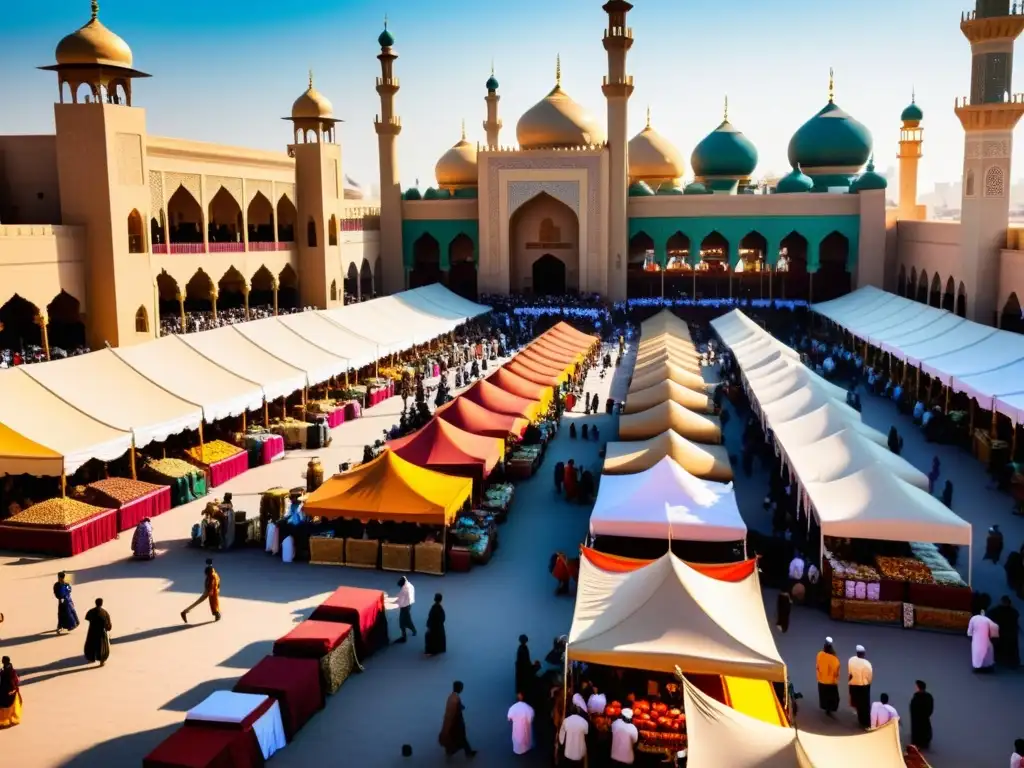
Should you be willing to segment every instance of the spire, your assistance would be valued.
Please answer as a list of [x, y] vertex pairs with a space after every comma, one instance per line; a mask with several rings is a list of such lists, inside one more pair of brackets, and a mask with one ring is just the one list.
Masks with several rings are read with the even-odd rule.
[[308, 87], [311, 91], [313, 88], [313, 70], [310, 68], [308, 71]]
[[869, 158], [868, 165], [867, 163], [866, 171], [870, 173], [874, 173], [875, 171], [874, 157], [874, 153], [872, 152]]
[[726, 94], [724, 98], [724, 122], [728, 122], [729, 118], [729, 106], [728, 95]]
[[384, 29], [384, 31], [387, 31], [388, 27], [388, 18], [387, 13], [385, 13], [383, 21]]
[[490, 69], [490, 73], [491, 77], [494, 77], [495, 73], [495, 69], [494, 58], [492, 57]]
[[461, 141], [466, 141], [466, 126], [464, 117], [462, 120], [461, 129]]
[[916, 104], [916, 87], [912, 86], [912, 104]]
[[649, 104], [646, 111], [646, 129], [651, 129], [651, 110]]
[[834, 74], [834, 70], [830, 66], [829, 75], [829, 103], [834, 103], [835, 87]]
[[556, 87], [561, 87], [561, 73], [560, 54], [556, 54]]
[[99, 5], [98, 0], [91, 0], [91, 20], [95, 22], [98, 18], [99, 10]]

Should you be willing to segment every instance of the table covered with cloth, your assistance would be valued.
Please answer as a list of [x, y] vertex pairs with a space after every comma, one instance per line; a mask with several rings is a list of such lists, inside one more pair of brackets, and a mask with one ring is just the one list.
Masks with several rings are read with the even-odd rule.
[[263, 694], [274, 698], [280, 706], [285, 735], [289, 741], [293, 740], [297, 732], [324, 706], [325, 698], [320, 682], [320, 668], [317, 660], [312, 659], [266, 656], [254, 667], [239, 679], [233, 690], [240, 693]]
[[355, 636], [355, 644], [359, 659], [365, 659], [377, 650], [386, 646], [389, 641], [383, 591], [378, 590], [341, 586], [316, 609], [310, 616], [311, 620], [340, 622], [352, 625]]
[[359, 418], [361, 415], [361, 406], [359, 402], [353, 400], [351, 401], [347, 401], [344, 406], [344, 414], [346, 422]]
[[228, 691], [216, 691], [186, 713], [186, 723], [211, 728], [247, 732], [252, 732], [255, 736], [264, 760], [270, 759], [273, 754], [286, 746], [286, 741], [280, 706], [277, 700], [270, 696], [263, 694]]
[[211, 464], [207, 465], [207, 471], [210, 482], [210, 487], [217, 487], [242, 474], [248, 470], [249, 466], [248, 454], [244, 450], [239, 453]]
[[143, 768], [263, 768], [265, 762], [254, 731], [233, 730], [207, 727], [202, 723], [187, 723], [169, 736], [143, 759]]
[[346, 623], [322, 621], [308, 619], [298, 625], [289, 633], [275, 641], [273, 648], [274, 655], [292, 658], [317, 659], [319, 663], [321, 683], [326, 694], [335, 694], [351, 673], [354, 668], [358, 668], [352, 626]]
[[270, 435], [262, 441], [262, 464], [265, 465], [269, 464], [276, 459], [284, 455], [285, 451], [285, 446], [283, 438], [279, 435]]
[[62, 557], [68, 557], [82, 553], [117, 538], [117, 510], [109, 509], [67, 528], [25, 525], [0, 524], [0, 550], [34, 553]]
[[133, 529], [145, 518], [153, 518], [171, 509], [171, 486], [164, 486], [159, 489], [126, 503], [117, 509], [117, 525], [118, 531], [125, 531]]

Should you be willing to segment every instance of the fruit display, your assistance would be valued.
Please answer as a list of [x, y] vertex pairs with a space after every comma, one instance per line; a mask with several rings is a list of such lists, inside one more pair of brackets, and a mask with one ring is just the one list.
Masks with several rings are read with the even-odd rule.
[[169, 478], [183, 478], [191, 476], [199, 471], [194, 465], [180, 459], [164, 458], [162, 459], [154, 459], [147, 462], [146, 467], [154, 472]]
[[186, 452], [188, 455], [202, 464], [211, 465], [229, 458], [242, 452], [242, 450], [236, 446], [221, 440], [213, 440], [202, 445], [189, 448]]
[[930, 569], [922, 562], [914, 558], [902, 557], [877, 556], [875, 560], [878, 569], [885, 579], [922, 584], [934, 584], [934, 579]]
[[6, 520], [5, 524], [64, 529], [70, 528], [105, 511], [106, 509], [68, 498], [55, 498], [46, 501], [40, 502]]
[[825, 554], [833, 573], [834, 578], [838, 578], [846, 580], [869, 582], [876, 582], [881, 580], [881, 576], [876, 569], [868, 565], [844, 561], [837, 558], [830, 552], [826, 551]]
[[903, 620], [903, 603], [892, 601], [879, 601], [851, 600], [839, 601], [833, 600], [833, 608], [836, 602], [842, 602], [842, 616], [831, 615], [835, 618], [841, 618], [847, 621], [860, 621], [874, 623], [902, 624]]
[[[641, 699], [634, 702], [632, 708], [634, 713], [633, 722], [637, 728], [642, 742], [658, 748], [672, 749], [681, 747], [685, 740], [685, 714], [679, 708], [671, 708], [663, 702], [651, 702]], [[613, 702], [611, 706], [615, 707], [618, 702]]]
[[307, 401], [306, 406], [306, 412], [309, 414], [329, 414], [336, 410], [338, 405], [334, 400], [328, 399], [318, 400]]
[[110, 478], [92, 483], [86, 487], [85, 494], [87, 499], [95, 504], [107, 507], [120, 507], [142, 497], [159, 490], [165, 486], [124, 478]]

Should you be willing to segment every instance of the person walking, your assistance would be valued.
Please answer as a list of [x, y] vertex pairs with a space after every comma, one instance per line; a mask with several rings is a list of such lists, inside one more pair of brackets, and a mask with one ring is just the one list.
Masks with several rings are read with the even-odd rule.
[[528, 646], [528, 636], [522, 633], [518, 639], [519, 644], [517, 650], [515, 664], [515, 683], [516, 693], [529, 693], [528, 687], [532, 673], [532, 660]]
[[560, 461], [555, 464], [554, 471], [554, 483], [556, 494], [561, 495], [564, 478], [565, 468], [564, 462]]
[[9, 656], [3, 656], [0, 660], [0, 730], [20, 724], [22, 715], [23, 703], [20, 691], [20, 681], [17, 673], [12, 664]]
[[875, 729], [883, 726], [892, 720], [899, 720], [899, 715], [895, 708], [889, 704], [889, 698], [887, 693], [881, 693], [879, 702], [875, 702], [871, 704], [870, 725], [871, 729]]
[[575, 712], [563, 720], [558, 736], [558, 743], [563, 747], [562, 752], [568, 764], [578, 766], [585, 766], [587, 754], [587, 737], [589, 733], [589, 723], [581, 714]]
[[452, 693], [447, 698], [442, 726], [438, 739], [440, 745], [444, 748], [447, 755], [451, 756], [461, 750], [465, 752], [466, 756], [472, 758], [478, 753], [470, 747], [468, 740], [464, 715], [465, 707], [461, 699], [461, 694], [464, 689], [464, 684], [458, 680], [453, 683]]
[[930, 471], [928, 473], [928, 490], [929, 494], [934, 493], [934, 489], [941, 472], [941, 465], [939, 457], [936, 454], [933, 459]]
[[204, 591], [195, 602], [182, 611], [180, 615], [184, 623], [188, 623], [187, 615], [204, 601], [208, 601], [210, 609], [215, 621], [219, 621], [221, 617], [219, 600], [220, 578], [213, 565], [213, 559], [207, 559], [204, 574]]
[[442, 606], [443, 597], [441, 593], [435, 593], [433, 604], [429, 610], [426, 624], [425, 647], [425, 655], [430, 656], [446, 653], [446, 647], [445, 612]]
[[941, 501], [948, 509], [952, 509], [952, 504], [954, 488], [952, 481], [948, 480], [945, 483], [943, 491], [941, 495]]
[[784, 589], [778, 591], [776, 609], [776, 623], [779, 630], [784, 634], [788, 632], [792, 603], [792, 599], [789, 593]]
[[414, 637], [418, 634], [413, 622], [411, 612], [411, 608], [415, 601], [415, 588], [407, 578], [402, 577], [396, 582], [399, 589], [397, 597], [397, 603], [399, 610], [399, 627], [401, 631], [401, 637], [395, 641], [401, 643], [407, 642], [407, 632], [411, 632]]
[[972, 617], [968, 625], [967, 636], [972, 639], [971, 652], [972, 669], [976, 672], [989, 672], [993, 670], [995, 664], [993, 638], [997, 638], [999, 633], [998, 625], [986, 616], [985, 610], [981, 610], [978, 615]]
[[72, 588], [66, 577], [66, 572], [62, 571], [57, 574], [57, 580], [53, 587], [53, 593], [58, 602], [57, 625], [56, 634], [60, 635], [62, 632], [75, 630], [80, 622], [72, 597]]
[[1003, 535], [999, 528], [998, 523], [990, 527], [986, 540], [986, 550], [983, 559], [990, 560], [994, 563], [998, 564], [1004, 545]]
[[100, 667], [104, 666], [110, 654], [110, 645], [108, 633], [112, 630], [111, 620], [109, 614], [103, 607], [103, 598], [96, 598], [94, 607], [87, 612], [85, 617], [88, 627], [83, 654], [90, 663], [99, 663]]
[[929, 749], [933, 736], [932, 726], [930, 719], [934, 711], [934, 702], [932, 694], [927, 691], [926, 683], [918, 679], [915, 683], [915, 691], [910, 702], [910, 708], [911, 744], [922, 750]]
[[1016, 669], [1020, 664], [1019, 641], [1019, 622], [1020, 614], [1013, 606], [1010, 597], [1004, 595], [997, 606], [989, 610], [988, 615], [996, 624], [998, 628], [998, 634], [994, 642], [995, 660], [997, 664]]
[[819, 697], [819, 706], [829, 717], [833, 717], [839, 706], [840, 701], [838, 684], [840, 668], [840, 662], [835, 651], [832, 637], [826, 637], [823, 649], [818, 652], [816, 659], [816, 674]]
[[855, 651], [856, 655], [848, 660], [848, 685], [850, 704], [856, 711], [859, 725], [866, 730], [871, 726], [870, 714], [871, 710], [870, 688], [873, 677], [873, 669], [871, 664], [866, 658], [866, 649], [861, 645], [857, 645]]
[[506, 718], [512, 725], [512, 742], [514, 754], [519, 755], [529, 752], [533, 746], [533, 724], [536, 710], [525, 701], [524, 692], [520, 691], [517, 695], [517, 702], [510, 707]]
[[155, 558], [155, 550], [151, 519], [147, 517], [142, 520], [135, 529], [132, 539], [131, 546], [134, 559], [151, 560]]
[[632, 722], [633, 712], [630, 708], [621, 710], [621, 717], [611, 724], [611, 744], [610, 757], [613, 765], [633, 765], [635, 757], [634, 748], [638, 741], [638, 730]]

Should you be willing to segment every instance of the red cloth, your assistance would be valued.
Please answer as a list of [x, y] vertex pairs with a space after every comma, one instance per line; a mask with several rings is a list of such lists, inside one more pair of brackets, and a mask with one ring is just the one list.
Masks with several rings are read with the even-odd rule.
[[255, 733], [251, 729], [242, 731], [207, 727], [200, 723], [186, 723], [166, 739], [143, 759], [143, 768], [262, 768], [265, 764]]
[[285, 446], [283, 437], [275, 434], [270, 436], [262, 441], [262, 449], [261, 462], [263, 465], [270, 464], [277, 456], [282, 455], [285, 451]]
[[[704, 575], [721, 581], [738, 582], [750, 576], [756, 567], [756, 558], [733, 563], [715, 564], [704, 564], [688, 562], [686, 564]], [[581, 547], [581, 555], [594, 565], [603, 570], [614, 573], [630, 572], [649, 565], [653, 561], [626, 557], [604, 553], [587, 547]]]
[[267, 656], [238, 680], [234, 688], [235, 692], [268, 695], [279, 702], [286, 735], [290, 742], [295, 735], [324, 705], [325, 701], [320, 682], [320, 663], [314, 659], [297, 659], [273, 656]]
[[327, 420], [329, 428], [334, 428], [344, 423], [346, 419], [346, 409], [343, 407], [338, 407], [327, 414]]
[[456, 399], [467, 399], [485, 408], [494, 412], [528, 420], [538, 402], [514, 395], [490, 383], [486, 380], [479, 380]]
[[28, 526], [0, 525], [0, 549], [49, 555], [61, 557], [69, 557], [89, 550], [104, 543], [114, 540], [117, 534], [117, 510], [111, 509], [95, 516], [69, 529], [54, 529]]
[[242, 451], [233, 456], [211, 464], [208, 468], [208, 475], [210, 479], [210, 487], [216, 487], [242, 474], [248, 470], [248, 455], [246, 451]]
[[972, 590], [968, 587], [957, 587], [934, 584], [929, 585], [909, 583], [908, 588], [908, 602], [925, 607], [962, 611], [971, 611], [972, 603]]
[[343, 586], [339, 588], [314, 611], [309, 619], [320, 622], [340, 622], [352, 626], [356, 634], [355, 640], [359, 658], [365, 658], [388, 642], [384, 597], [384, 591]]
[[466, 398], [458, 397], [434, 411], [436, 416], [465, 431], [478, 435], [503, 439], [511, 435], [521, 438], [529, 424], [528, 420], [495, 412]]
[[117, 531], [126, 531], [134, 528], [146, 517], [153, 518], [171, 509], [171, 495], [169, 486], [165, 486], [160, 489], [147, 494], [120, 507], [117, 511]]
[[290, 632], [276, 641], [273, 647], [273, 655], [295, 658], [313, 658], [318, 659], [330, 653], [352, 632], [352, 625], [345, 623], [309, 619], [299, 624]]

